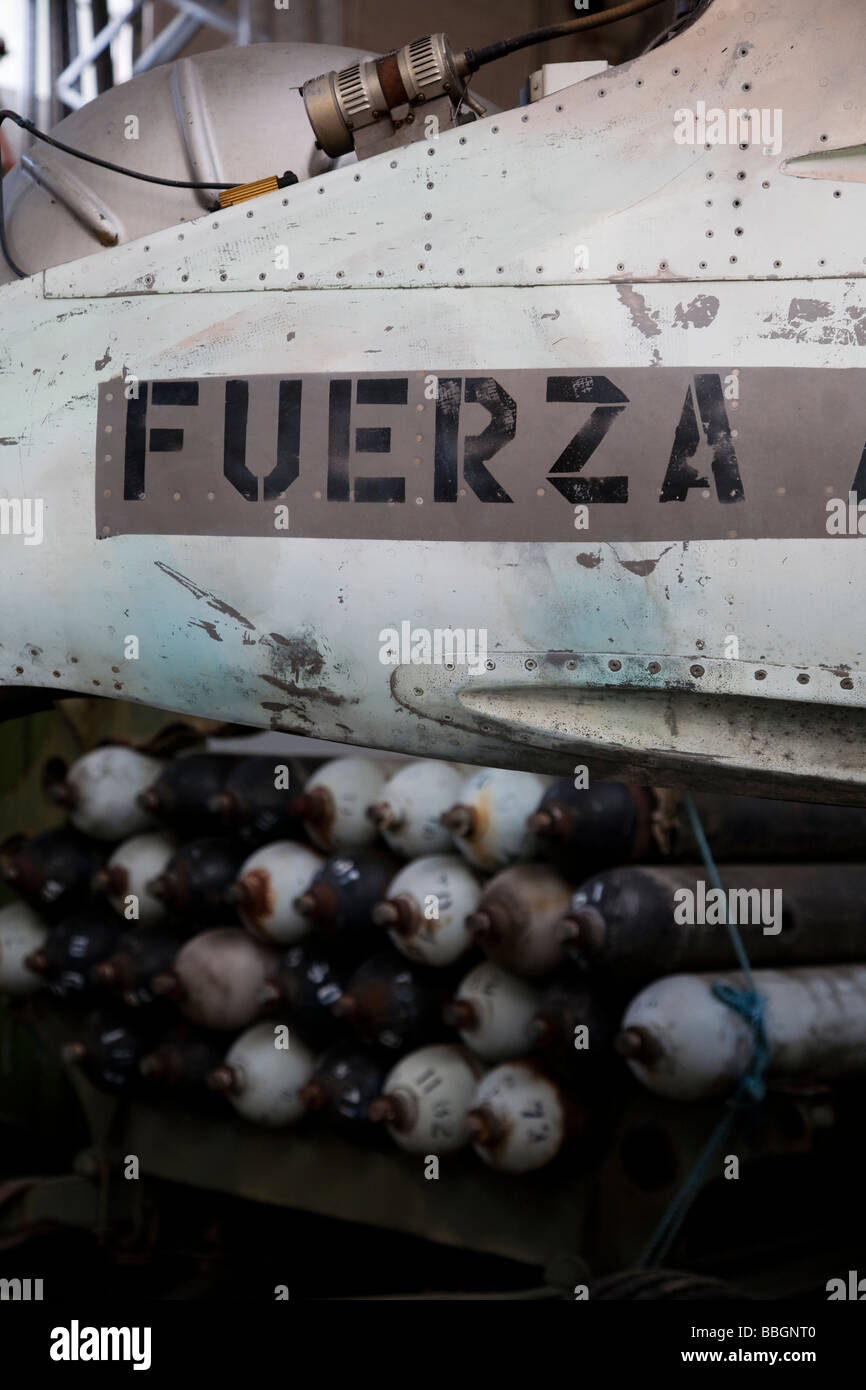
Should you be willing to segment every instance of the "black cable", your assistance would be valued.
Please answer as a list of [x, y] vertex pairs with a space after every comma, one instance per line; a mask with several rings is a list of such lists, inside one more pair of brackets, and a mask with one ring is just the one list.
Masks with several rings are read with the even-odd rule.
[[[586, 15], [497, 42], [479, 50], [466, 49], [464, 56], [471, 72], [523, 48], [609, 24], [639, 13], [660, 4], [663, 0], [628, 0], [614, 8], [594, 15]], [[224, 190], [238, 187], [237, 183], [211, 183], [177, 180], [141, 173], [80, 151], [39, 130], [31, 120], [10, 109], [1, 109], [0, 114], [0, 128], [4, 120], [10, 119], [38, 139], [74, 157], [128, 177], [163, 186], [199, 190]], [[27, 278], [11, 258], [6, 241], [2, 194], [0, 186], [0, 249], [9, 267], [18, 278]]]
[[[78, 150], [39, 130], [31, 120], [10, 109], [0, 109], [0, 128], [6, 119], [10, 119], [38, 139], [72, 156], [119, 174], [158, 185], [197, 190], [212, 190], [231, 189], [237, 187], [239, 183], [207, 183], [169, 179], [132, 170]], [[5, 219], [2, 195], [3, 171], [0, 167], [0, 250], [8, 266], [18, 278], [26, 278], [26, 274], [16, 265], [9, 251], [5, 234]]]
[[180, 188], [202, 190], [223, 190], [237, 187], [239, 182], [225, 183], [211, 183], [177, 180], [141, 173], [99, 158], [76, 149], [39, 130], [30, 120], [9, 109], [2, 109], [0, 113], [0, 126], [7, 117], [38, 139], [72, 156], [106, 169], [129, 177], [156, 184]]
[[664, 0], [628, 0], [628, 2], [594, 15], [588, 15], [535, 30], [513, 38], [499, 41], [478, 50], [466, 49], [464, 56], [471, 72], [523, 48], [609, 24], [642, 12], [660, 4]]

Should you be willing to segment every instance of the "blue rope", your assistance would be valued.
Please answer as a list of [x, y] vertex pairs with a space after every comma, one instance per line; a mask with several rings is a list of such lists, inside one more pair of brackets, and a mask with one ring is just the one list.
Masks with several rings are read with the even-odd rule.
[[770, 1047], [766, 1029], [765, 1000], [757, 993], [749, 961], [737, 926], [728, 917], [727, 898], [692, 796], [685, 792], [683, 802], [711, 884], [720, 891], [726, 925], [747, 987], [743, 989], [722, 981], [715, 982], [711, 990], [717, 999], [745, 1019], [753, 1032], [753, 1051], [749, 1066], [739, 1079], [735, 1090], [727, 1102], [727, 1112], [720, 1121], [663, 1216], [638, 1264], [639, 1269], [658, 1264], [670, 1249], [702, 1185], [707, 1168], [745, 1108], [761, 1104], [766, 1094], [765, 1074], [770, 1058]]

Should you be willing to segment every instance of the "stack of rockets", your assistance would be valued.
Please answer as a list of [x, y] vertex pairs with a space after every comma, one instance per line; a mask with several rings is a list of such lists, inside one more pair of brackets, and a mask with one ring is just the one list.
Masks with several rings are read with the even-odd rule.
[[698, 793], [693, 797], [718, 864], [726, 899], [712, 888], [676, 793], [427, 760], [408, 762], [349, 756], [318, 764], [194, 750], [168, 761], [112, 743], [85, 754], [70, 769], [53, 767], [45, 789], [68, 816], [65, 826], [7, 840], [0, 850], [3, 875], [20, 900], [0, 911], [0, 992], [14, 997], [47, 991], [71, 1012], [77, 1031], [63, 1053], [96, 1086], [119, 1095], [194, 1099], [213, 1093], [251, 1123], [274, 1128], [325, 1122], [361, 1144], [393, 1142], [412, 1155], [444, 1157], [470, 1145], [489, 1167], [517, 1175], [547, 1166], [566, 1153], [592, 1153], [629, 1070], [651, 1091], [678, 1103], [730, 1095], [750, 1062], [755, 1038], [748, 1020], [717, 996], [717, 981], [742, 986], [725, 917], [736, 919], [765, 1009], [770, 1082], [829, 1081], [866, 1072], [866, 968], [862, 938], [866, 884], [866, 810]]

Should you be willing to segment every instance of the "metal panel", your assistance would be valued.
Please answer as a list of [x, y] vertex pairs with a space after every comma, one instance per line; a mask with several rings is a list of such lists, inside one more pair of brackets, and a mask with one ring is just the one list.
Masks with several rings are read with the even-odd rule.
[[[866, 187], [786, 176], [781, 165], [791, 158], [858, 145], [866, 125], [866, 97], [858, 76], [866, 41], [866, 8], [857, 0], [832, 0], [816, 26], [813, 0], [732, 0], [717, 4], [671, 43], [540, 101], [365, 161], [222, 215], [216, 238], [209, 217], [188, 226], [181, 246], [174, 231], [47, 273], [48, 294], [89, 296], [112, 292], [261, 289], [260, 274], [282, 288], [545, 284], [577, 285], [597, 280], [733, 280], [865, 275], [866, 260], [860, 230], [866, 214]], [[677, 113], [701, 102], [710, 110], [779, 112], [782, 140], [776, 153], [764, 154], [764, 143], [685, 144], [676, 142]], [[274, 250], [281, 245], [290, 251], [289, 269], [274, 271]]]
[[[749, 488], [765, 489], [767, 528], [791, 506], [786, 490], [812, 466], [809, 497], [847, 497], [866, 435], [866, 404], [838, 385], [863, 364], [866, 330], [859, 279], [838, 276], [860, 231], [857, 217], [824, 222], [826, 201], [855, 210], [864, 186], [847, 184], [841, 200], [826, 180], [770, 178], [769, 191], [745, 179], [749, 199], [771, 195], [755, 235], [788, 237], [794, 259], [777, 272], [754, 256], [735, 273], [774, 277], [823, 259], [819, 280], [742, 279], [680, 284], [648, 265], [648, 248], [675, 235], [686, 265], [703, 234], [703, 153], [674, 145], [635, 75], [692, 55], [723, 95], [739, 75], [736, 33], [748, 20], [740, 3], [714, 7], [680, 39], [613, 73], [622, 119], [609, 120], [591, 79], [527, 111], [508, 112], [510, 138], [487, 121], [462, 131], [152, 235], [3, 290], [1, 481], [8, 494], [45, 499], [44, 544], [4, 536], [0, 549], [6, 605], [0, 678], [7, 683], [106, 693], [160, 707], [409, 752], [460, 759], [564, 771], [588, 751], [644, 777], [736, 782], [746, 772], [783, 794], [866, 795], [866, 727], [862, 715], [864, 550], [849, 537], [784, 538], [821, 529], [794, 506], [776, 538], [634, 539], [658, 533], [643, 513], [624, 540], [591, 525], [560, 540], [463, 540], [462, 524], [448, 540], [382, 538], [289, 536], [278, 546], [260, 536], [130, 535], [95, 540], [96, 388], [121, 374], [144, 381], [268, 377], [524, 373], [607, 376], [636, 369], [642, 385], [600, 446], [617, 475], [617, 431], [627, 429], [641, 390], [667, 402], [662, 436], [623, 436], [652, 511], [694, 372], [740, 375], [736, 448]], [[762, 79], [789, 96], [802, 138], [784, 150], [809, 149], [818, 112], [830, 147], [856, 143], [862, 104], [853, 55], [866, 37], [866, 10], [835, 0], [802, 60], [811, 10], [799, 0], [782, 9], [756, 3], [752, 55], [760, 49]], [[429, 629], [484, 629], [496, 670], [445, 690], [450, 673], [382, 661], [380, 631], [406, 622]], [[583, 242], [584, 213], [605, 231], [604, 258], [622, 229], [657, 282], [574, 283], [573, 256], [565, 284], [519, 283], [559, 275], [534, 248]], [[560, 443], [545, 418], [543, 440], [527, 439], [527, 462], [555, 460]], [[540, 485], [514, 512], [531, 532]], [[435, 272], [456, 284], [429, 285], [426, 238], [436, 251]], [[443, 186], [447, 195], [429, 225], [420, 210]], [[141, 659], [125, 658], [125, 635], [139, 637]], [[668, 508], [719, 508], [699, 495]], [[429, 424], [404, 442], [429, 450]], [[496, 285], [463, 286], [454, 267]], [[288, 249], [290, 271], [277, 271], [273, 249]], [[833, 73], [837, 86], [812, 87], [819, 73]], [[589, 98], [598, 133], [587, 139]]]
[[[601, 563], [601, 542], [828, 537], [828, 498], [844, 499], [845, 539], [859, 540], [857, 502], [853, 502], [853, 535], [848, 531], [850, 491], [866, 493], [866, 413], [847, 408], [866, 388], [864, 370], [754, 368], [725, 375], [699, 368], [622, 368], [609, 376], [588, 371], [578, 361], [567, 374], [534, 368], [461, 374], [445, 366], [432, 372], [269, 375], [136, 382], [127, 393], [122, 376], [100, 384], [96, 437], [96, 534], [102, 538], [121, 534], [303, 537], [411, 540], [587, 541], [576, 562], [590, 569]], [[624, 561], [625, 568], [645, 577], [658, 561]], [[820, 456], [834, 460], [827, 472], [814, 467]]]
[[[781, 740], [769, 772], [761, 752], [760, 776], [792, 782], [778, 762], [820, 778], [835, 778], [845, 796], [863, 783], [865, 762], [862, 726], [813, 702], [814, 715], [793, 722], [789, 713], [831, 682], [834, 701], [854, 707], [861, 700], [863, 550], [839, 537], [810, 540], [591, 543], [592, 531], [558, 543], [291, 539], [285, 546], [254, 538], [127, 536], [97, 543], [93, 508], [96, 387], [124, 368], [144, 380], [296, 372], [311, 368], [352, 375], [369, 370], [371, 353], [380, 372], [421, 371], [446, 361], [461, 372], [487, 366], [492, 342], [501, 368], [570, 371], [576, 361], [608, 374], [654, 360], [687, 371], [700, 335], [700, 360], [708, 369], [836, 368], [855, 363], [861, 349], [844, 333], [856, 292], [844, 282], [804, 287], [803, 296], [822, 297], [831, 313], [792, 329], [790, 285], [718, 285], [719, 313], [703, 329], [681, 322], [682, 287], [648, 287], [642, 307], [661, 332], [648, 336], [615, 287], [366, 292], [296, 295], [169, 296], [161, 300], [157, 336], [147, 295], [58, 304], [40, 301], [33, 279], [4, 291], [9, 312], [2, 364], [27, 363], [4, 398], [6, 489], [46, 498], [45, 543], [35, 548], [8, 536], [0, 549], [5, 572], [4, 681], [117, 695], [151, 705], [408, 752], [429, 753], [432, 727], [440, 756], [565, 771], [589, 741], [604, 755], [622, 731], [631, 769], [684, 776], [689, 747], [713, 753], [710, 693], [747, 695], [767, 710], [759, 744], [753, 738], [753, 707], [731, 701], [716, 757], [697, 759], [695, 779], [740, 776], [751, 749], [770, 747], [774, 717]], [[538, 687], [539, 659], [555, 651], [620, 660], [619, 689], [587, 724], [551, 674], [547, 704], [511, 705], [505, 729], [496, 681], [473, 678], [471, 698], [499, 707], [498, 717], [473, 716], [471, 729], [395, 698], [394, 668], [379, 661], [381, 628], [407, 620], [421, 627], [486, 629], [491, 657], [511, 652], [513, 691]], [[663, 654], [665, 677], [681, 688], [677, 708], [644, 725], [655, 678], [643, 668], [639, 699], [632, 690], [635, 660], [646, 666]], [[814, 468], [824, 487], [848, 488], [852, 459], [821, 452]], [[831, 430], [866, 429], [854, 403], [825, 424]], [[142, 660], [125, 660], [123, 638], [139, 635]], [[726, 636], [737, 636], [740, 660], [723, 660]], [[318, 651], [315, 671], [292, 656], [296, 650]], [[696, 662], [707, 671], [698, 683], [688, 672]], [[630, 751], [642, 742], [652, 750], [641, 760]]]
[[236, 1121], [136, 1104], [130, 1111], [123, 1139], [126, 1152], [137, 1153], [144, 1173], [262, 1201], [404, 1232], [446, 1244], [465, 1247], [540, 1264], [564, 1250], [581, 1248], [586, 1185], [535, 1183], [532, 1203], [514, 1200], [523, 1189], [512, 1179], [483, 1170], [474, 1154], [459, 1155], [444, 1168], [440, 1182], [425, 1182], [421, 1157], [414, 1162], [397, 1152], [361, 1151], [328, 1134], [265, 1133]]

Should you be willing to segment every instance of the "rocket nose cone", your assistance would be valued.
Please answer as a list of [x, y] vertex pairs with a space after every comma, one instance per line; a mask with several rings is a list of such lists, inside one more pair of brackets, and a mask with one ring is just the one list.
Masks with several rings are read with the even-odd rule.
[[206, 805], [208, 811], [224, 820], [230, 819], [237, 808], [235, 797], [230, 793], [223, 791], [214, 794], [208, 798]]
[[466, 837], [471, 834], [476, 822], [476, 813], [471, 806], [457, 804], [440, 815], [440, 824], [454, 835]]
[[139, 806], [151, 814], [158, 815], [162, 808], [162, 797], [159, 791], [156, 787], [150, 787], [141, 792], [137, 798]]
[[46, 789], [48, 797], [54, 804], [64, 809], [71, 810], [78, 804], [78, 796], [76, 790], [70, 783], [64, 781], [50, 784]]
[[205, 1078], [205, 1083], [208, 1089], [221, 1092], [227, 1092], [235, 1088], [235, 1073], [231, 1066], [223, 1064], [213, 1069]]

